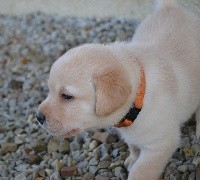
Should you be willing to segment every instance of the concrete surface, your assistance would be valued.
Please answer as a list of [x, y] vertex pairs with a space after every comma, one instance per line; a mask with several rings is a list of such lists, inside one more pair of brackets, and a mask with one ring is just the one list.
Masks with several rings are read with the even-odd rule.
[[[112, 16], [116, 17], [135, 18], [143, 18], [147, 14], [151, 12], [153, 8], [153, 0], [0, 0], [0, 14], [9, 14], [16, 15], [29, 13], [37, 11], [41, 11], [47, 13], [52, 13], [66, 16], [89, 17], [94, 16], [99, 17]], [[180, 0], [183, 5], [187, 7], [200, 14], [200, 0]]]

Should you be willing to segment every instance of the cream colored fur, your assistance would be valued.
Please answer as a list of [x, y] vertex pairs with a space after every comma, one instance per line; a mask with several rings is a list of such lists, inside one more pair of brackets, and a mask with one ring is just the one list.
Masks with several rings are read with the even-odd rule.
[[[118, 122], [128, 111], [134, 102], [140, 79], [140, 71], [141, 65], [144, 69], [146, 80], [146, 89], [143, 108], [135, 121], [131, 126], [119, 129], [122, 136], [129, 146], [130, 150], [130, 155], [125, 164], [129, 171], [129, 175], [128, 180], [155, 180], [159, 178], [166, 164], [180, 143], [180, 129], [182, 124], [189, 119], [194, 112], [196, 112], [197, 128], [197, 138], [200, 134], [200, 20], [195, 16], [187, 12], [182, 8], [173, 0], [159, 0], [155, 13], [146, 18], [139, 26], [133, 38], [132, 42], [128, 43], [123, 42], [121, 43], [117, 42], [109, 45], [93, 44], [84, 45], [73, 49], [69, 51], [57, 60], [52, 67], [49, 79], [49, 94], [45, 101], [40, 105], [39, 110], [46, 118], [46, 123], [42, 126], [55, 135], [66, 137], [72, 136], [83, 131], [98, 128], [111, 127]], [[70, 100], [63, 100], [61, 94], [68, 94], [75, 97]]]

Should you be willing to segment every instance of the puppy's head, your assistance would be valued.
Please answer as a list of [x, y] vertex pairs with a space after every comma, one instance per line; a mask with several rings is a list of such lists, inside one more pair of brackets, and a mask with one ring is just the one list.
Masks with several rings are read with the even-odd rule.
[[128, 97], [131, 93], [131, 88], [126, 72], [121, 64], [117, 61], [117, 57], [104, 45], [85, 45], [73, 49], [69, 51], [57, 60], [53, 65], [51, 69], [49, 79], [48, 81], [49, 93], [46, 99], [40, 105], [36, 116], [41, 125], [51, 133], [54, 135], [68, 137], [73, 136], [80, 132], [94, 128], [102, 128], [116, 123], [120, 117], [116, 118], [118, 116], [123, 116], [124, 106]]

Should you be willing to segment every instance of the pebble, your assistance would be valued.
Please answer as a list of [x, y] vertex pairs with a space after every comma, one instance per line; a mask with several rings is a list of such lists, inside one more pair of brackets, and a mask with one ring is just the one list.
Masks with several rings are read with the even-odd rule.
[[60, 153], [68, 153], [70, 149], [70, 145], [68, 141], [66, 140], [62, 140], [64, 141], [61, 141], [59, 145], [58, 150]]
[[20, 174], [16, 176], [15, 179], [16, 180], [26, 180], [26, 178], [25, 174]]
[[83, 180], [94, 180], [95, 179], [95, 175], [89, 172], [85, 173], [83, 176]]
[[4, 177], [8, 176], [8, 171], [6, 166], [4, 165], [0, 165], [0, 168], [1, 176]]
[[60, 175], [58, 171], [55, 171], [55, 173], [54, 171], [52, 175], [50, 175], [50, 179], [53, 180], [61, 180], [61, 179]]
[[99, 146], [98, 147], [99, 151], [100, 149], [101, 154], [110, 153], [109, 150], [110, 152], [111, 145], [106, 143], [104, 143]]
[[52, 170], [48, 169], [45, 169], [45, 173], [49, 176], [52, 174]]
[[96, 158], [92, 158], [89, 162], [89, 163], [91, 166], [95, 166], [98, 165], [99, 161], [98, 162]]
[[106, 142], [107, 137], [108, 139], [109, 133], [105, 132], [95, 132], [95, 134], [91, 137], [94, 139], [102, 143]]
[[43, 142], [38, 142], [34, 143], [32, 147], [35, 152], [35, 153], [39, 153], [43, 151], [46, 151], [47, 149], [47, 147], [45, 143]]
[[97, 166], [94, 166], [90, 165], [89, 168], [89, 172], [93, 174], [95, 174], [98, 169], [97, 170]]
[[45, 171], [46, 170], [42, 169], [38, 171], [38, 175], [44, 178], [45, 178]]
[[89, 148], [89, 149], [93, 150], [94, 149], [98, 146], [98, 142], [95, 140], [94, 140], [90, 143]]
[[119, 177], [122, 171], [122, 167], [118, 166], [120, 167], [116, 167], [114, 171], [115, 176], [118, 177]]
[[[193, 172], [189, 175], [188, 180], [195, 180], [195, 176], [196, 178], [195, 173], [196, 172]], [[197, 180], [198, 180], [198, 179], [197, 178]]]
[[100, 161], [111, 161], [111, 155], [107, 153], [105, 153], [100, 159]]
[[95, 178], [95, 180], [109, 180], [111, 178], [109, 177], [103, 176], [99, 175], [98, 174]]
[[99, 169], [103, 169], [108, 168], [109, 164], [110, 166], [110, 161], [102, 161], [99, 163], [97, 168]]
[[191, 148], [193, 151], [194, 156], [196, 156], [200, 155], [200, 145], [196, 144], [194, 144], [194, 146], [193, 144]]
[[4, 143], [6, 144], [2, 144], [0, 151], [0, 154], [3, 155], [4, 155], [9, 152], [13, 152], [17, 150], [17, 144], [13, 143]]
[[59, 171], [60, 170], [62, 170], [60, 169], [64, 167], [64, 164], [62, 160], [58, 161], [57, 160], [55, 167], [55, 169]]
[[33, 180], [45, 180], [45, 178], [43, 177], [37, 177]]
[[106, 142], [109, 144], [116, 143], [118, 141], [119, 137], [117, 135], [113, 134], [109, 134], [106, 139]]
[[56, 152], [58, 149], [59, 145], [57, 141], [53, 139], [51, 139], [48, 144], [47, 147], [47, 151], [50, 155], [52, 152]]
[[197, 156], [196, 158], [195, 156], [192, 162], [194, 165], [198, 166], [200, 163], [200, 156]]
[[16, 165], [15, 169], [20, 172], [25, 172], [30, 165], [28, 164], [22, 164], [17, 166]]
[[70, 143], [70, 150], [72, 151], [76, 151], [80, 149], [80, 144], [79, 143], [75, 141], [75, 142]]
[[43, 159], [39, 156], [34, 154], [32, 154], [28, 155], [25, 159], [25, 162], [31, 164], [40, 164], [40, 163], [42, 160]]
[[112, 156], [115, 158], [118, 156], [119, 150], [120, 149], [114, 149], [112, 152]]
[[196, 170], [196, 180], [199, 180], [200, 178], [200, 166], [198, 166]]
[[61, 177], [65, 178], [63, 177], [72, 176], [76, 176], [78, 171], [77, 172], [77, 168], [75, 167], [63, 167], [60, 172], [61, 176]]

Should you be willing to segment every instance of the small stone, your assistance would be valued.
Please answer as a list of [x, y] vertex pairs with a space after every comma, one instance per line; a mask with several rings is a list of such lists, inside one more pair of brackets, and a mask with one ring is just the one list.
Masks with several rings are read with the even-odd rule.
[[60, 160], [61, 161], [57, 161], [55, 167], [56, 170], [60, 171], [62, 167], [63, 168], [64, 167], [64, 163]]
[[22, 164], [17, 166], [16, 165], [15, 169], [20, 172], [25, 172], [30, 165], [28, 164]]
[[86, 143], [85, 142], [82, 146], [83, 149], [88, 149], [89, 147], [90, 146]]
[[175, 176], [171, 174], [170, 173], [169, 179], [172, 180], [177, 180]]
[[17, 129], [13, 132], [17, 135], [20, 134], [22, 134], [22, 133], [24, 130], [20, 128]]
[[105, 172], [100, 172], [101, 171], [105, 169], [102, 169], [98, 171], [101, 173], [98, 174], [106, 177], [112, 177], [113, 180], [114, 176], [113, 178], [114, 174], [112, 172], [108, 172], [106, 169]]
[[96, 149], [94, 149], [92, 153], [92, 157], [96, 158], [94, 159], [99, 159], [100, 157], [100, 151], [97, 147]]
[[43, 177], [37, 177], [33, 180], [45, 180], [45, 178]]
[[51, 157], [52, 155], [52, 159], [61, 159], [62, 155], [61, 153], [57, 152], [52, 152]]
[[79, 143], [75, 141], [76, 142], [71, 142], [70, 145], [70, 150], [72, 151], [76, 151], [81, 149], [79, 148], [81, 148]]
[[189, 175], [188, 180], [195, 180], [195, 172], [193, 172]]
[[60, 175], [58, 171], [55, 171], [50, 177], [51, 180], [61, 180], [61, 179]]
[[189, 173], [188, 172], [184, 172], [186, 173], [182, 174], [182, 179], [184, 180], [188, 180]]
[[191, 148], [193, 151], [194, 156], [198, 156], [199, 153], [200, 155], [200, 145], [196, 144], [194, 144], [194, 146], [193, 144]]
[[198, 166], [200, 163], [200, 157], [194, 157], [193, 161], [191, 162], [195, 165]]
[[67, 159], [67, 165], [70, 166], [68, 167], [73, 166], [73, 159], [69, 157]]
[[6, 166], [4, 165], [0, 165], [0, 172], [2, 177], [4, 177], [8, 176], [8, 171]]
[[78, 168], [83, 170], [84, 169], [88, 169], [87, 166], [88, 166], [88, 162], [86, 161], [81, 161], [83, 162], [79, 162], [77, 165]]
[[97, 166], [89, 166], [89, 172], [93, 174], [95, 174], [97, 171]]
[[188, 168], [189, 172], [194, 172], [196, 169], [195, 165], [189, 165]]
[[123, 146], [119, 148], [119, 151], [122, 152], [127, 152], [127, 147], [125, 146]]
[[109, 153], [110, 151], [111, 145], [106, 143], [101, 144], [98, 148], [100, 150], [101, 154]]
[[111, 158], [109, 154], [107, 153], [105, 153], [100, 159], [100, 161], [111, 161]]
[[178, 167], [177, 170], [183, 173], [187, 171], [187, 165], [182, 165]]
[[98, 142], [95, 140], [94, 140], [90, 143], [89, 148], [89, 149], [93, 150], [94, 149], [98, 146]]
[[110, 164], [110, 169], [113, 169], [118, 166], [122, 166], [124, 163], [124, 161], [122, 160], [118, 160], [120, 161], [117, 161], [113, 163]]
[[70, 145], [68, 141], [66, 140], [64, 140], [60, 142], [58, 149], [60, 153], [68, 153], [70, 149]]
[[119, 160], [124, 160], [128, 157], [128, 153], [126, 152], [121, 152], [120, 157], [119, 155]]
[[40, 163], [42, 160], [43, 159], [39, 156], [34, 154], [32, 154], [28, 155], [25, 159], [25, 162], [29, 164], [40, 164]]
[[95, 134], [91, 137], [94, 139], [101, 142], [102, 143], [106, 142], [106, 140], [109, 135], [109, 133], [105, 132], [95, 132]]
[[15, 89], [17, 90], [22, 89], [23, 85], [23, 81], [22, 81], [19, 79], [11, 79], [8, 85], [10, 88]]
[[115, 149], [119, 149], [121, 147], [125, 145], [125, 142], [121, 140], [117, 141], [119, 142], [113, 144], [113, 146]]
[[45, 177], [45, 170], [44, 169], [40, 169], [38, 172], [38, 175], [42, 177]]
[[109, 164], [110, 166], [110, 161], [101, 161], [98, 166], [97, 168], [99, 169], [103, 169], [108, 168]]
[[115, 176], [118, 177], [119, 177], [121, 172], [122, 172], [122, 167], [116, 167], [114, 171]]
[[114, 158], [118, 156], [119, 150], [118, 149], [114, 149], [112, 152], [112, 155]]
[[111, 178], [109, 177], [103, 176], [99, 175], [98, 174], [95, 178], [95, 180], [109, 180]]
[[46, 172], [47, 176], [50, 176], [52, 173], [53, 172], [49, 169], [45, 169], [45, 174]]
[[198, 166], [196, 170], [196, 180], [200, 180], [200, 166]]
[[52, 139], [51, 139], [48, 144], [47, 146], [47, 150], [50, 155], [52, 152], [56, 152], [58, 150], [58, 146], [59, 146], [56, 140]]
[[119, 139], [117, 135], [111, 134], [109, 135], [108, 136], [106, 140], [107, 143], [109, 144], [116, 143], [118, 140]]
[[20, 60], [23, 65], [24, 65], [28, 64], [29, 61], [27, 57], [22, 57], [21, 60]]
[[13, 152], [17, 150], [17, 144], [13, 143], [4, 143], [6, 144], [2, 144], [0, 151], [0, 154], [3, 155], [4, 155], [9, 152]]
[[20, 174], [16, 176], [15, 179], [16, 180], [26, 180], [26, 176], [24, 174]]
[[72, 176], [76, 176], [78, 171], [77, 172], [77, 168], [75, 167], [63, 167], [60, 172], [61, 176], [61, 177], [65, 178], [63, 177]]
[[183, 150], [184, 153], [186, 157], [189, 157], [194, 156], [193, 151], [189, 146], [185, 146]]
[[92, 158], [89, 162], [89, 163], [91, 166], [95, 166], [98, 165], [98, 162], [96, 158]]
[[94, 180], [95, 179], [95, 175], [89, 172], [85, 173], [83, 176], [83, 180]]
[[43, 152], [41, 151], [46, 151], [47, 147], [45, 143], [41, 142], [37, 142], [32, 146], [34, 147], [32, 147], [35, 152], [38, 153]]
[[177, 166], [179, 166], [183, 164], [183, 161], [176, 161], [173, 163]]

